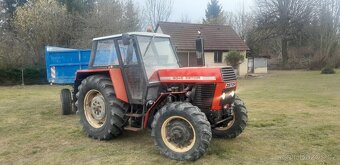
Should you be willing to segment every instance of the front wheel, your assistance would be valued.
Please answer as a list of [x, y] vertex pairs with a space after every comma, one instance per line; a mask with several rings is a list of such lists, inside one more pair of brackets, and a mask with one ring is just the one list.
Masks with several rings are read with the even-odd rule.
[[232, 116], [232, 120], [225, 124], [214, 128], [212, 130], [213, 136], [217, 138], [225, 138], [229, 139], [234, 138], [240, 135], [246, 127], [248, 118], [247, 114], [247, 110], [242, 100], [237, 96], [235, 96], [235, 99], [233, 107], [231, 114]]
[[209, 145], [211, 138], [211, 131], [210, 124], [207, 119], [204, 113], [201, 112], [199, 108], [189, 103], [183, 102], [175, 102], [173, 103], [169, 103], [159, 110], [155, 116], [152, 125], [152, 135], [154, 138], [155, 145], [157, 146], [162, 154], [173, 159], [180, 160], [195, 160], [201, 157], [205, 152]]

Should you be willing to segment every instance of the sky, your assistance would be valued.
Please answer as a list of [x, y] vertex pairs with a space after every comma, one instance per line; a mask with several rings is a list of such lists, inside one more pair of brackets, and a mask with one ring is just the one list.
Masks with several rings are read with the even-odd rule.
[[[197, 23], [202, 22], [202, 20], [205, 16], [205, 11], [207, 7], [208, 2], [210, 2], [210, 0], [173, 0], [173, 8], [171, 16], [169, 21], [175, 22], [179, 22], [184, 17], [186, 17], [190, 19], [192, 23]], [[244, 3], [244, 7], [245, 11], [250, 11], [254, 8], [255, 4], [255, 0], [219, 0], [220, 4], [221, 4], [224, 11], [228, 11], [236, 13], [241, 12], [243, 8], [243, 1]], [[144, 0], [139, 0], [138, 2], [142, 5], [144, 4]]]

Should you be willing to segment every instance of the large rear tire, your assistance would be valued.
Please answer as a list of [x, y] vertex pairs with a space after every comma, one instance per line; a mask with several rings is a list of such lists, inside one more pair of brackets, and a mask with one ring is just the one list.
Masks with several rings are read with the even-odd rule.
[[123, 128], [126, 121], [126, 116], [125, 116], [128, 105], [118, 100], [115, 96], [114, 89], [111, 81], [108, 77], [100, 75], [94, 75], [88, 77], [82, 81], [81, 85], [78, 86], [77, 100], [76, 104], [80, 118], [80, 122], [82, 125], [84, 130], [88, 136], [94, 138], [94, 139], [105, 140], [111, 139], [122, 134]]
[[233, 107], [232, 112], [233, 119], [226, 124], [226, 125], [218, 127], [216, 127], [212, 129], [213, 137], [220, 138], [224, 138], [229, 139], [234, 138], [238, 136], [242, 133], [245, 128], [247, 124], [248, 118], [247, 114], [247, 110], [243, 101], [237, 96], [235, 96], [235, 99]]
[[68, 115], [73, 113], [72, 108], [72, 102], [71, 93], [69, 89], [62, 89], [60, 93], [61, 110], [61, 114], [64, 115]]
[[152, 135], [154, 139], [155, 144], [159, 149], [161, 154], [176, 160], [195, 160], [201, 157], [205, 152], [209, 145], [211, 138], [211, 129], [210, 124], [207, 119], [204, 113], [201, 112], [199, 108], [189, 103], [185, 102], [173, 102], [166, 105], [157, 112], [154, 118], [152, 125]]

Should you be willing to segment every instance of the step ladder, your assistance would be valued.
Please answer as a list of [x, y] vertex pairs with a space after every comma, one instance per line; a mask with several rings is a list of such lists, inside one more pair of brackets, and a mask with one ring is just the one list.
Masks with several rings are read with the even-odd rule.
[[[129, 124], [125, 127], [124, 126], [124, 130], [135, 131], [139, 131], [143, 130], [143, 124], [144, 118], [144, 114], [134, 113], [127, 113], [126, 116], [130, 117], [129, 122], [128, 120]], [[142, 123], [141, 121], [140, 127], [133, 127], [132, 125], [132, 121], [131, 117], [138, 118], [142, 118]]]

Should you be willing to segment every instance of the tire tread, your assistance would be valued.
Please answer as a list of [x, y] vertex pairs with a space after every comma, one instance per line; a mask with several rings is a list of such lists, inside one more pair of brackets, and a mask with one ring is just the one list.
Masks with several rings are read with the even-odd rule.
[[[186, 102], [174, 102], [167, 104], [157, 112], [152, 123], [152, 131], [151, 135], [154, 139], [154, 143], [160, 151], [160, 153], [164, 155], [173, 159], [180, 160], [196, 160], [202, 156], [206, 151], [209, 145], [212, 136], [210, 123], [208, 121], [204, 113], [200, 111], [199, 107], [194, 106], [190, 103]], [[176, 153], [166, 147], [163, 147], [161, 138], [157, 137], [157, 131], [161, 131], [157, 129], [161, 119], [164, 115], [168, 115], [172, 113], [183, 114], [190, 116], [190, 119], [194, 122], [191, 124], [196, 125], [197, 131], [196, 129], [196, 134], [198, 133], [200, 134], [198, 139], [200, 140], [197, 147], [193, 148], [185, 153], [186, 154], [180, 153]]]

